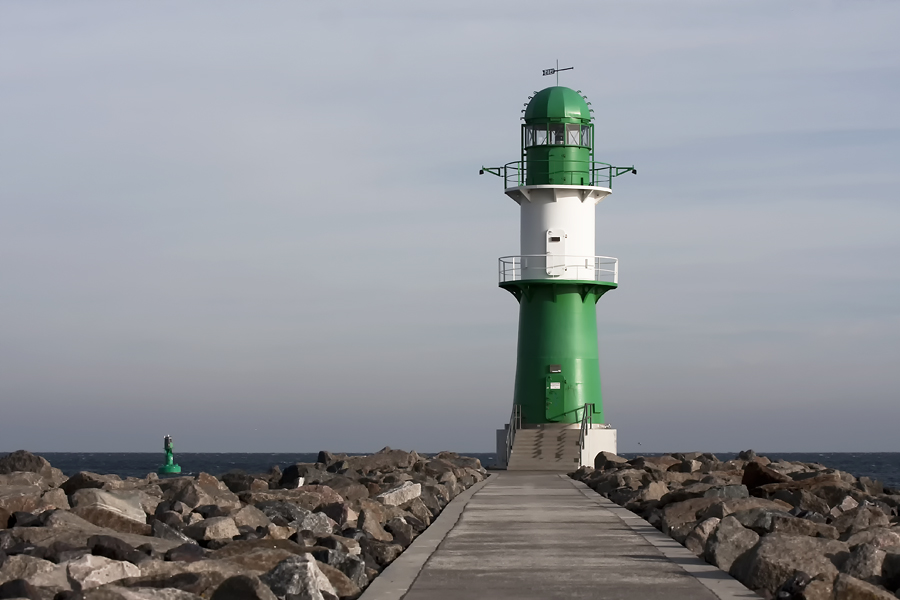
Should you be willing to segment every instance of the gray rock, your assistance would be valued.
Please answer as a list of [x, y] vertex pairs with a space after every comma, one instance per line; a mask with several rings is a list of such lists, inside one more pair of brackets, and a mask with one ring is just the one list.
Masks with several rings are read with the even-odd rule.
[[316, 537], [322, 537], [330, 535], [334, 532], [336, 523], [325, 514], [316, 512], [306, 515], [300, 523], [298, 527], [302, 530], [308, 530], [313, 532]]
[[50, 471], [51, 467], [50, 463], [44, 458], [24, 450], [18, 450], [0, 458], [0, 474], [7, 474], [17, 472], [32, 472], [40, 474], [46, 477], [51, 475]]
[[364, 509], [360, 511], [357, 528], [365, 533], [370, 537], [376, 540], [384, 542], [389, 542], [393, 541], [393, 537], [388, 532], [384, 530], [379, 520], [373, 511], [369, 509]]
[[153, 536], [159, 538], [172, 541], [181, 544], [185, 543], [196, 544], [196, 541], [182, 533], [182, 532], [158, 520], [153, 522], [151, 527]]
[[38, 575], [55, 571], [57, 565], [49, 561], [39, 558], [23, 554], [16, 555], [7, 557], [0, 567], [0, 584], [13, 580], [20, 579], [30, 580]]
[[281, 599], [290, 594], [300, 600], [337, 600], [337, 595], [332, 585], [316, 564], [315, 560], [306, 555], [295, 555], [280, 562], [271, 570], [262, 576], [260, 580], [269, 587], [273, 593]]
[[145, 535], [151, 531], [146, 522], [147, 514], [144, 509], [144, 504], [148, 498], [147, 494], [134, 490], [121, 490], [109, 491], [93, 488], [84, 488], [76, 491], [70, 498], [73, 513], [100, 527], [107, 527], [125, 533], [131, 533]]
[[758, 544], [734, 562], [728, 572], [746, 586], [755, 590], [766, 590], [771, 594], [798, 569], [813, 577], [829, 582], [833, 580], [838, 571], [833, 561], [840, 562], [848, 556], [849, 550], [846, 544], [839, 541], [813, 537], [772, 533], [761, 538]]
[[392, 518], [385, 525], [385, 530], [390, 533], [393, 538], [394, 543], [400, 544], [401, 546], [406, 547], [412, 543], [415, 533], [412, 527], [402, 518]]
[[774, 521], [776, 517], [791, 518], [790, 514], [781, 510], [773, 509], [769, 507], [756, 507], [737, 511], [732, 514], [743, 526], [752, 530], [759, 534], [771, 533], [774, 529]]
[[603, 470], [616, 467], [627, 463], [628, 459], [605, 451], [597, 454], [594, 460], [594, 468], [598, 470]]
[[657, 481], [652, 481], [642, 488], [635, 499], [640, 502], [647, 502], [659, 500], [669, 493], [669, 489], [665, 482]]
[[750, 497], [749, 492], [746, 486], [742, 485], [727, 485], [725, 486], [713, 487], [704, 492], [703, 496], [709, 498], [741, 499]]
[[361, 592], [360, 587], [355, 584], [343, 572], [336, 568], [317, 561], [317, 565], [320, 570], [327, 578], [335, 590], [336, 595], [341, 598], [357, 598]]
[[202, 541], [230, 539], [240, 534], [234, 520], [230, 517], [213, 517], [201, 521], [185, 528], [184, 534], [195, 540]]
[[[313, 556], [317, 560], [341, 571], [355, 585], [359, 588], [363, 588], [367, 585], [368, 579], [366, 575], [365, 562], [359, 555], [351, 555], [344, 551], [337, 549], [329, 549], [327, 550], [320, 550], [313, 552]], [[359, 547], [357, 547], [357, 553], [359, 553]]]
[[708, 561], [725, 571], [730, 569], [734, 561], [754, 547], [760, 538], [758, 534], [742, 525], [738, 519], [730, 515], [723, 519], [711, 534], [705, 547], [705, 555]]
[[228, 578], [221, 583], [211, 597], [212, 600], [276, 600], [277, 598], [273, 592], [255, 576], [251, 575], [239, 575]]
[[267, 515], [260, 509], [252, 505], [248, 505], [240, 508], [229, 515], [234, 521], [237, 527], [246, 526], [255, 528], [258, 527], [267, 527], [270, 521]]
[[872, 544], [861, 544], [852, 551], [849, 557], [840, 568], [840, 571], [861, 580], [874, 584], [879, 584], [882, 582], [881, 573], [886, 553], [882, 550]]
[[862, 544], [871, 544], [876, 547], [882, 549], [889, 548], [895, 546], [900, 546], [900, 533], [891, 529], [878, 527], [862, 531], [852, 535], [845, 540], [851, 549]]
[[92, 488], [97, 489], [114, 489], [122, 487], [122, 479], [116, 475], [104, 475], [86, 471], [82, 471], [75, 474], [64, 482], [60, 487], [64, 490], [67, 495], [71, 495], [79, 490]]
[[195, 479], [185, 477], [174, 479], [164, 480], [159, 483], [164, 491], [164, 500], [181, 502], [191, 508], [208, 505], [216, 505], [226, 510], [230, 509], [235, 510], [241, 507], [240, 499], [221, 482], [208, 474], [202, 473]]
[[687, 536], [694, 527], [698, 519], [698, 513], [705, 510], [715, 503], [722, 502], [717, 498], [693, 498], [688, 500], [667, 505], [663, 510], [661, 525], [662, 531], [680, 543], [683, 543]]
[[698, 523], [687, 536], [684, 543], [685, 547], [698, 556], [703, 556], [706, 548], [709, 537], [719, 524], [722, 519], [716, 518], [709, 518]]
[[112, 560], [101, 556], [85, 555], [78, 559], [70, 561], [66, 567], [68, 579], [73, 589], [78, 590], [88, 589], [129, 577], [135, 577], [140, 576], [141, 572], [140, 568], [129, 562]]
[[[272, 520], [273, 523], [285, 525], [292, 522], [301, 522], [306, 516], [310, 514], [309, 510], [300, 507], [293, 503], [279, 500], [270, 500], [255, 504], [256, 508], [260, 509], [268, 519]], [[276, 519], [281, 519], [280, 524]]]
[[404, 548], [398, 544], [386, 543], [371, 539], [365, 538], [360, 541], [362, 549], [362, 555], [364, 559], [371, 558], [377, 566], [381, 568], [385, 567], [398, 557]]
[[764, 485], [786, 483], [792, 481], [789, 477], [776, 471], [768, 466], [764, 466], [759, 460], [748, 462], [744, 468], [741, 483], [751, 490]]
[[840, 574], [834, 584], [834, 598], [837, 600], [896, 600], [897, 597], [886, 590], [846, 574]]
[[882, 572], [881, 574], [884, 586], [892, 590], [896, 590], [900, 589], [900, 547], [894, 547], [885, 549], [885, 554], [882, 566]]
[[408, 481], [397, 487], [391, 489], [376, 496], [377, 500], [388, 506], [399, 506], [416, 498], [421, 496], [421, 484]]
[[832, 521], [831, 525], [835, 527], [843, 536], [845, 540], [852, 535], [864, 530], [877, 527], [888, 527], [890, 524], [890, 517], [886, 515], [879, 509], [873, 506], [864, 505], [851, 508], [846, 510], [839, 516]]

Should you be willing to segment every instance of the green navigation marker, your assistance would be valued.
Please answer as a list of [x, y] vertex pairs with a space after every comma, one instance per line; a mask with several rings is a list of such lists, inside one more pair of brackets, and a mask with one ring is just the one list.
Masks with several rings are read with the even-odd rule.
[[174, 447], [172, 437], [167, 434], [164, 439], [164, 449], [166, 456], [166, 463], [158, 469], [158, 474], [176, 474], [181, 473], [181, 467], [174, 463]]

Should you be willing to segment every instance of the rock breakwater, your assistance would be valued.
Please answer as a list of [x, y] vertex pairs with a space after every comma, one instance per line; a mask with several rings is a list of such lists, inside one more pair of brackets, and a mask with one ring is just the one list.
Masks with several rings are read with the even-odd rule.
[[727, 572], [749, 588], [768, 598], [783, 600], [816, 600], [895, 599], [900, 596], [900, 490], [888, 488], [879, 482], [814, 463], [773, 461], [750, 450], [724, 461], [709, 453], [677, 453], [661, 456], [642, 456], [630, 459], [603, 452], [596, 457], [594, 468], [582, 467], [570, 475], [606, 497], [637, 514], [705, 560]]
[[479, 460], [444, 451], [433, 457], [387, 448], [368, 456], [350, 456], [320, 452], [316, 463], [297, 463], [262, 474], [228, 472], [219, 478], [206, 474], [159, 479], [155, 473], [139, 479], [84, 472], [67, 477], [41, 457], [22, 450], [0, 458], [0, 598], [27, 598], [35, 600], [186, 600], [202, 598], [264, 600], [284, 599], [331, 600], [354, 598], [421, 533], [453, 498], [487, 476]]

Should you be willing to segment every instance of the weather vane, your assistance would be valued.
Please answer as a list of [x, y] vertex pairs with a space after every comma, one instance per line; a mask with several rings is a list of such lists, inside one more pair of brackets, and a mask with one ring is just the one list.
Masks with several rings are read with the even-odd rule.
[[559, 75], [558, 75], [560, 71], [571, 70], [575, 68], [573, 67], [559, 68], [557, 59], [555, 68], [545, 69], [543, 71], [543, 76], [553, 75], [556, 74], [557, 82], [557, 87], [559, 84]]

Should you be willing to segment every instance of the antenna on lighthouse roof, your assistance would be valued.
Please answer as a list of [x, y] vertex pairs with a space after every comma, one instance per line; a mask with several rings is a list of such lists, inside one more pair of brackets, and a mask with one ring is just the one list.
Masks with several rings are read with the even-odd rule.
[[556, 74], [556, 79], [557, 87], [559, 84], [559, 75], [558, 75], [560, 71], [571, 70], [575, 69], [573, 67], [559, 68], [558, 63], [559, 62], [557, 59], [555, 68], [547, 69], [543, 69], [543, 76], [552, 75]]

